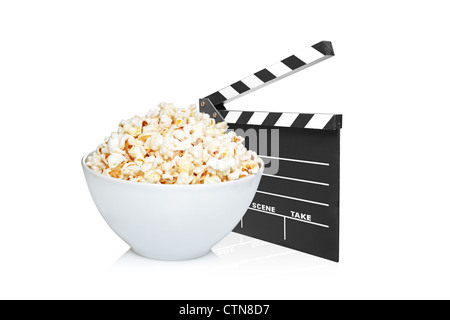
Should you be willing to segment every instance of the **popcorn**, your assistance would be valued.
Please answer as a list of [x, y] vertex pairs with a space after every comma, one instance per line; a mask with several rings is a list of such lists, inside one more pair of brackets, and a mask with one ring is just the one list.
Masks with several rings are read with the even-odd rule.
[[93, 170], [99, 173], [103, 173], [107, 168], [107, 167], [106, 163], [102, 160], [102, 158], [99, 153], [99, 151], [96, 152], [98, 153], [95, 153], [87, 159], [87, 163], [86, 164]]
[[190, 184], [210, 184], [236, 180], [255, 174], [259, 171], [261, 161], [255, 153], [246, 149], [243, 144], [245, 140], [232, 132], [227, 132], [228, 126], [226, 122], [218, 123], [207, 114], [198, 112], [197, 108], [194, 104], [185, 109], [176, 109], [173, 104], [161, 103], [158, 108], [149, 112], [143, 117], [135, 116], [130, 119], [121, 121], [117, 132], [113, 132], [97, 149], [95, 153], [87, 159], [86, 165], [96, 172], [115, 178], [144, 183], [189, 185]]
[[210, 184], [217, 183], [221, 182], [221, 179], [216, 175], [212, 175], [214, 176], [209, 176], [206, 178], [204, 183], [206, 184]]
[[123, 174], [131, 178], [135, 176], [140, 176], [141, 174], [141, 167], [139, 166], [134, 163], [128, 163], [126, 164], [125, 164], [122, 170]]
[[107, 163], [109, 167], [109, 168], [114, 169], [124, 165], [127, 161], [127, 160], [123, 155], [115, 153], [112, 153], [107, 159]]
[[158, 183], [160, 181], [161, 177], [155, 170], [150, 170], [146, 172], [144, 176], [145, 181], [149, 183]]
[[163, 180], [173, 181], [174, 177], [172, 175], [168, 174], [163, 174], [162, 177]]
[[185, 184], [185, 185], [190, 183], [194, 178], [193, 176], [190, 176], [188, 172], [182, 172], [177, 178], [177, 184]]
[[104, 174], [105, 174], [113, 178], [123, 179], [123, 172], [121, 168], [115, 168], [113, 169], [109, 168], [105, 170], [104, 169]]
[[144, 157], [145, 159], [144, 153], [146, 153], [146, 150], [141, 146], [133, 146], [129, 151], [128, 153], [131, 158], [132, 159], [134, 160], [136, 164], [140, 165], [144, 164]]
[[228, 179], [231, 180], [235, 180], [239, 179], [240, 175], [240, 171], [238, 170], [236, 170], [234, 171], [227, 176]]
[[193, 171], [193, 174], [198, 176], [203, 174], [203, 173], [207, 171], [208, 167], [205, 165], [199, 165], [201, 166], [197, 166]]

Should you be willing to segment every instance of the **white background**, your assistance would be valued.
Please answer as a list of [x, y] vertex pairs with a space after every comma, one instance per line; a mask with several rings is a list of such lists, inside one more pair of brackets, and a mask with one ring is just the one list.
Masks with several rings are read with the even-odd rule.
[[[145, 298], [303, 299], [318, 298], [450, 298], [450, 287], [449, 128], [450, 21], [448, 1], [113, 1], [2, 1], [0, 5], [0, 91], [1, 129], [0, 298]], [[81, 156], [94, 149], [115, 128], [121, 119], [145, 113], [162, 101], [173, 102], [178, 106], [186, 106], [215, 91], [321, 40], [333, 40], [336, 57], [231, 103], [229, 107], [236, 109], [344, 113], [342, 136], [341, 262], [337, 264], [232, 233], [205, 258], [186, 262], [160, 262], [138, 258], [106, 225], [91, 200], [80, 166]]]

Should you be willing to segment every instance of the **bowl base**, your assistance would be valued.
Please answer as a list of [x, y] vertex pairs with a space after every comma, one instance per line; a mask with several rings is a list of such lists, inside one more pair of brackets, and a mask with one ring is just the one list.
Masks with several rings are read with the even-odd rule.
[[196, 259], [204, 256], [211, 252], [211, 248], [205, 252], [201, 252], [203, 253], [188, 256], [174, 257], [169, 256], [165, 256], [149, 255], [133, 248], [130, 249], [136, 254], [144, 258], [148, 259], [164, 261], [183, 261]]

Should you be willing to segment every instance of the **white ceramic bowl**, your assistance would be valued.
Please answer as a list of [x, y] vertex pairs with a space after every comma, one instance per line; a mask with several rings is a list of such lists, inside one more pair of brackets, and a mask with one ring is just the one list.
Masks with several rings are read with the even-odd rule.
[[90, 153], [83, 157], [82, 162], [83, 171], [92, 197], [98, 209], [107, 223], [119, 237], [129, 244], [134, 252], [145, 257], [164, 260], [183, 260], [199, 257], [209, 252], [211, 248], [231, 232], [246, 212], [254, 197], [264, 169], [262, 164], [258, 174], [234, 181], [202, 185], [158, 185], [126, 181], [108, 177], [97, 173], [87, 167], [86, 160]]

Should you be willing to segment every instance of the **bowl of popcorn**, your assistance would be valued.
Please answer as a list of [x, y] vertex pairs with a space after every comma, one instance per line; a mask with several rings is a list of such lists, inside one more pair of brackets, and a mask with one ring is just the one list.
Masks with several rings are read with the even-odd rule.
[[96, 150], [85, 155], [82, 160], [82, 166], [90, 193], [103, 218], [117, 235], [130, 245], [133, 251], [144, 257], [163, 260], [183, 260], [199, 257], [207, 253], [239, 223], [254, 197], [264, 169], [264, 164], [255, 152], [245, 149], [243, 138], [230, 131], [225, 122], [218, 123], [207, 114], [200, 113], [195, 105], [181, 110], [172, 104], [163, 103], [143, 117], [136, 116], [120, 122], [118, 130], [110, 135]]

